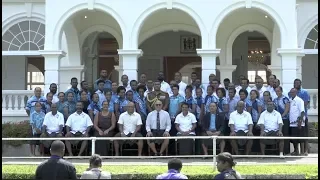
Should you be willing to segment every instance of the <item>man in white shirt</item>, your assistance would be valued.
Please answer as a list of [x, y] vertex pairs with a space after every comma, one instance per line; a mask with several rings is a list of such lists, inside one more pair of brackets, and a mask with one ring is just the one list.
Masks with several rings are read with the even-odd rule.
[[247, 78], [243, 78], [242, 80], [241, 78], [240, 86], [241, 84], [241, 88], [238, 88], [237, 94], [239, 94], [239, 91], [242, 89], [248, 90], [247, 91], [249, 95], [251, 91], [251, 87], [249, 87], [249, 80]]
[[[44, 138], [47, 137], [60, 137], [64, 136], [62, 135], [64, 124], [64, 118], [63, 114], [57, 111], [57, 104], [52, 104], [51, 107], [51, 112], [49, 112], [45, 115], [42, 127], [42, 133], [40, 137]], [[52, 141], [41, 141], [41, 142], [46, 148], [50, 148]]]
[[277, 77], [274, 75], [270, 75], [268, 79], [268, 85], [266, 89], [267, 89], [267, 91], [271, 92], [273, 89], [273, 85], [274, 81]]
[[171, 89], [169, 84], [166, 82], [165, 82], [164, 78], [165, 80], [164, 74], [163, 72], [159, 72], [158, 75], [157, 79], [160, 81], [161, 85], [160, 90], [165, 92], [170, 93]]
[[124, 86], [126, 90], [126, 91], [131, 90], [131, 88], [129, 82], [128, 76], [124, 74], [124, 75], [121, 76], [122, 87], [123, 86]]
[[[269, 89], [270, 91], [270, 92], [272, 99], [273, 100], [279, 97], [277, 96], [276, 91], [276, 87], [277, 89], [280, 85], [280, 81], [279, 79], [275, 79], [273, 82], [273, 86], [271, 87], [274, 87]], [[288, 91], [286, 91], [282, 86], [282, 93], [285, 97], [289, 98], [288, 95]]]
[[50, 84], [50, 85], [49, 89], [52, 94], [53, 94], [53, 98], [52, 103], [56, 103], [60, 100], [58, 98], [57, 88], [57, 84], [54, 83]]
[[[127, 106], [127, 111], [121, 114], [118, 121], [119, 133], [114, 136], [117, 137], [142, 137], [142, 135], [140, 132], [142, 124], [141, 115], [135, 112], [134, 111], [135, 106], [133, 102], [129, 102]], [[143, 140], [115, 140], [114, 143], [115, 152], [115, 156], [119, 156], [119, 149], [120, 145], [126, 144], [133, 145], [135, 142], [138, 146], [138, 156], [142, 155], [143, 144]]]
[[99, 98], [99, 102], [100, 104], [98, 105], [102, 105], [102, 104], [106, 99], [104, 92], [105, 81], [103, 80], [98, 80], [97, 83], [98, 88], [96, 92], [94, 93], [98, 94]]
[[[196, 117], [191, 112], [190, 114], [188, 104], [185, 102], [183, 102], [181, 106], [182, 112], [176, 116], [175, 121], [175, 126], [178, 133], [177, 132], [177, 136], [195, 136], [196, 123], [197, 123]], [[193, 151], [194, 142], [193, 139], [180, 139], [182, 140], [178, 140], [179, 150], [179, 155], [191, 155]]]
[[[261, 113], [260, 117], [258, 121], [257, 125], [259, 125], [261, 132], [260, 136], [283, 136], [282, 129], [283, 125], [283, 121], [281, 115], [278, 111], [274, 110], [275, 108], [273, 101], [269, 100], [267, 104], [267, 110]], [[260, 142], [260, 146], [262, 155], [265, 155], [265, 149], [266, 145], [272, 145], [278, 143], [279, 143], [279, 146], [280, 158], [284, 158], [283, 154], [284, 144], [284, 140], [266, 139], [261, 139]]]
[[[304, 102], [301, 98], [297, 96], [297, 89], [293, 88], [290, 91], [290, 109], [289, 113], [290, 127], [291, 137], [304, 137], [305, 135], [305, 111]], [[296, 140], [292, 139], [291, 142], [293, 143], [294, 147], [294, 151], [291, 155], [300, 155], [298, 147], [298, 146], [300, 142], [300, 147], [301, 153], [304, 153], [304, 140]]]
[[185, 97], [185, 90], [187, 86], [187, 84], [183, 82], [182, 81], [182, 76], [180, 72], [176, 72], [175, 75], [175, 80], [176, 82], [179, 86], [179, 94], [184, 97]]
[[153, 80], [149, 79], [148, 81], [147, 79], [146, 90], [144, 94], [144, 97], [147, 97], [148, 93], [152, 92], [154, 90], [153, 85], [154, 87], [154, 83]]
[[[158, 100], [155, 103], [155, 110], [149, 113], [146, 120], [146, 125], [147, 137], [168, 137], [170, 136], [169, 132], [171, 129], [171, 121], [169, 113], [163, 110], [162, 109], [162, 102]], [[161, 139], [157, 140], [147, 140], [147, 142], [154, 155], [158, 155], [162, 156], [164, 151], [168, 148], [169, 140], [170, 139]], [[160, 151], [158, 154], [155, 144], [157, 144], [161, 145]]]
[[257, 90], [259, 93], [259, 98], [262, 102], [263, 100], [263, 93], [267, 90], [265, 86], [264, 88], [263, 82], [264, 83], [262, 78], [260, 77], [259, 77], [255, 79], [255, 87], [252, 88], [252, 90]]
[[[253, 128], [253, 124], [251, 114], [246, 111], [244, 111], [245, 104], [242, 100], [237, 103], [237, 110], [231, 113], [230, 116], [229, 122], [230, 132], [230, 136], [253, 136], [252, 130]], [[238, 145], [242, 146], [246, 145], [245, 152], [246, 156], [250, 154], [253, 141], [250, 139], [239, 139], [237, 140], [231, 140], [231, 146], [237, 156], [238, 154]]]
[[[77, 102], [76, 107], [76, 112], [70, 115], [67, 120], [66, 124], [66, 133], [65, 137], [88, 137], [89, 132], [92, 128], [93, 124], [88, 114], [84, 113], [83, 110], [83, 103], [81, 102]], [[75, 140], [69, 141], [67, 140], [65, 141], [66, 147], [70, 156], [74, 156], [73, 155], [71, 147], [71, 144], [76, 145], [77, 145], [82, 141], [77, 140], [73, 141]], [[87, 147], [88, 140], [84, 140], [81, 144], [80, 153], [79, 151], [78, 157], [79, 155], [80, 157]]]

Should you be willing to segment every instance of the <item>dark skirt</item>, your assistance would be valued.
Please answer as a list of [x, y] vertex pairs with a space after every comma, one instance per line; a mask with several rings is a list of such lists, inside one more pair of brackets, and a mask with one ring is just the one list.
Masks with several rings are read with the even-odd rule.
[[[178, 143], [179, 155], [192, 155], [193, 153], [194, 144], [194, 140], [192, 139], [180, 139], [176, 142]], [[188, 136], [196, 136], [191, 134]], [[177, 136], [183, 136], [178, 134]]]
[[[290, 136], [293, 137], [305, 137], [306, 133], [305, 135], [305, 127], [302, 126], [301, 128], [295, 127], [291, 127], [290, 130]], [[301, 140], [293, 139], [290, 141], [294, 144], [299, 143], [304, 143], [305, 141], [306, 140]]]
[[[95, 141], [96, 148], [95, 149], [95, 153], [100, 155], [101, 156], [108, 156], [108, 155], [110, 148], [110, 141], [108, 140], [99, 140]], [[94, 134], [95, 137], [112, 137], [114, 136], [114, 132], [110, 132], [106, 135], [100, 136], [102, 135], [99, 135], [98, 131], [95, 131]]]

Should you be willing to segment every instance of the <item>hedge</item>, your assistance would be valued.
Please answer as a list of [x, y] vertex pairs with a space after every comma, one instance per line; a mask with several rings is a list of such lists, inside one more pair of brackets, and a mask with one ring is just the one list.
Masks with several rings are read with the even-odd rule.
[[[3, 123], [2, 126], [2, 137], [5, 138], [25, 138], [30, 137], [30, 122], [29, 120], [25, 120], [17, 123]], [[15, 146], [19, 146], [23, 144], [26, 144], [26, 141], [3, 141], [3, 145], [4, 144]]]

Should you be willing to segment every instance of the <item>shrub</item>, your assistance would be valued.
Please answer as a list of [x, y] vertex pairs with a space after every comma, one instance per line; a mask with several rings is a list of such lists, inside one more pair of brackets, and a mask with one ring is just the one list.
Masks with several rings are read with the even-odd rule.
[[[2, 137], [5, 138], [12, 138], [10, 137], [19, 138], [25, 138], [30, 137], [30, 122], [29, 120], [25, 120], [18, 123], [6, 123], [2, 124]], [[23, 144], [26, 144], [26, 141], [3, 141], [3, 145], [4, 144], [15, 146], [19, 146]]]

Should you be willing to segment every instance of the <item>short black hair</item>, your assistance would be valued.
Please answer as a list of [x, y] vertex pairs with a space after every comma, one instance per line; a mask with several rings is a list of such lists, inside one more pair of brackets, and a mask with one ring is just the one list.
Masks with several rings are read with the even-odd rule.
[[297, 79], [294, 80], [295, 83], [297, 81], [301, 83], [302, 81], [301, 80], [297, 78]]
[[215, 80], [214, 78], [211, 82], [215, 81], [219, 83], [217, 84], [220, 84], [220, 80], [219, 80], [215, 78]]
[[248, 91], [244, 89], [241, 89], [239, 92], [239, 96], [242, 91], [246, 96], [247, 98], [248, 94]]
[[249, 80], [250, 79], [244, 78], [240, 81], [245, 81], [243, 80], [247, 81], [247, 84], [249, 84]]
[[133, 95], [133, 91], [132, 90], [128, 90], [128, 92], [127, 90], [125, 94], [127, 95], [128, 93], [132, 93]]
[[146, 91], [146, 87], [144, 85], [140, 85], [137, 87], [137, 91], [140, 91], [138, 90], [143, 89], [143, 91]]
[[126, 91], [126, 88], [123, 86], [119, 86], [117, 89], [117, 93], [120, 93], [121, 89], [122, 90]]
[[65, 96], [65, 93], [64, 92], [59, 92], [58, 95], [59, 97], [61, 93], [62, 94]]
[[91, 99], [92, 101], [93, 99], [94, 94], [95, 95], [99, 95], [96, 93], [92, 93], [90, 97]]
[[171, 169], [177, 170], [177, 171], [181, 169], [182, 169], [182, 164], [181, 160], [174, 158], [175, 159], [171, 159], [168, 163], [168, 170]]
[[[82, 87], [84, 82], [87, 82], [85, 80], [83, 81], [81, 81], [80, 86]], [[97, 82], [97, 84], [98, 84], [98, 83]]]
[[50, 89], [52, 85], [56, 85], [57, 87], [57, 84], [55, 83], [51, 83], [49, 87]]
[[129, 84], [131, 85], [131, 84], [135, 82], [135, 83], [139, 83], [135, 80], [131, 80]]
[[218, 88], [216, 92], [221, 91], [223, 95], [223, 97], [226, 97], [226, 92], [224, 88]]
[[94, 154], [90, 157], [89, 161], [90, 165], [96, 167], [98, 167], [102, 165], [102, 157], [101, 159], [100, 155], [96, 154]]
[[57, 140], [53, 141], [51, 145], [50, 150], [52, 153], [57, 153], [62, 152], [65, 147], [65, 144], [60, 140]]
[[189, 91], [192, 92], [193, 88], [191, 85], [187, 85], [185, 91], [187, 90], [191, 90]]
[[181, 104], [181, 108], [182, 107], [185, 105], [189, 107], [189, 104], [186, 102], [182, 102]]
[[226, 82], [230, 82], [230, 79], [228, 78], [226, 78], [222, 81]]
[[100, 79], [100, 80], [97, 81], [97, 85], [99, 85], [101, 83], [105, 84], [105, 81]]
[[196, 72], [192, 72], [191, 75], [193, 74], [197, 75], [197, 73]]
[[75, 77], [72, 77], [71, 80], [71, 82], [74, 80], [78, 81], [79, 80]]
[[175, 84], [174, 85], [173, 83], [172, 88], [176, 87], [179, 91], [179, 85]]
[[227, 152], [223, 152], [219, 154], [218, 153], [217, 160], [219, 161], [226, 162], [232, 167], [236, 165], [236, 161], [235, 163], [231, 154]]
[[281, 91], [282, 93], [283, 91], [283, 90], [282, 86], [279, 86], [275, 89], [279, 88]]

